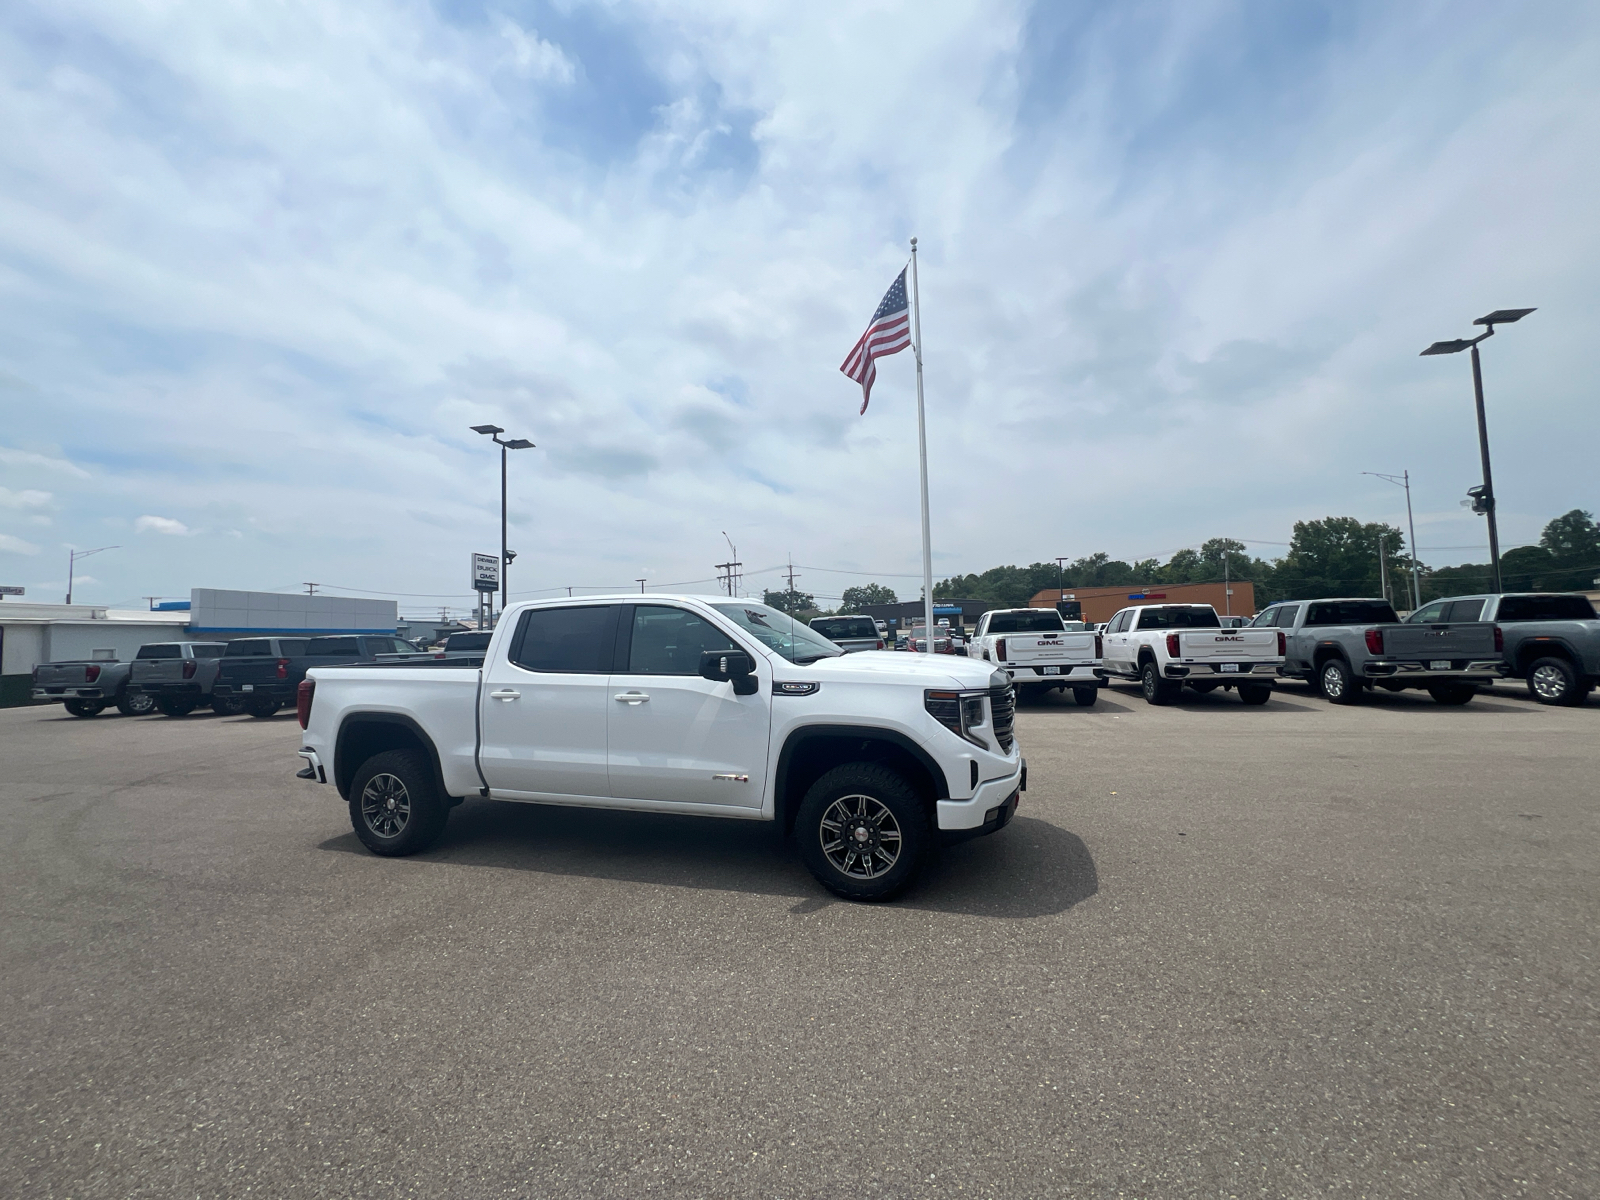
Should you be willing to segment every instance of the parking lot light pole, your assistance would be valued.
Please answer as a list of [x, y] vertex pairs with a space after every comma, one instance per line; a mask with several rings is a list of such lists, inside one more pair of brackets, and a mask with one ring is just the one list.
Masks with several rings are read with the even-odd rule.
[[1494, 334], [1494, 325], [1516, 322], [1537, 309], [1532, 308], [1497, 310], [1472, 322], [1485, 327], [1485, 332], [1472, 339], [1457, 339], [1436, 342], [1421, 352], [1421, 356], [1453, 354], [1470, 348], [1483, 479], [1481, 490], [1474, 500], [1474, 510], [1486, 514], [1491, 560], [1491, 591], [1497, 594], [1503, 592], [1497, 526], [1478, 344]]
[[501, 490], [502, 526], [500, 579], [501, 585], [501, 601], [500, 612], [504, 612], [508, 599], [508, 579], [510, 562], [515, 556], [507, 551], [507, 450], [512, 449], [534, 448], [535, 444], [525, 439], [513, 439], [503, 442], [499, 435], [505, 431], [501, 427], [490, 425], [471, 426], [473, 432], [491, 436], [493, 441], [501, 448], [502, 485]]
[[1409, 482], [1409, 472], [1406, 468], [1401, 477], [1375, 472], [1362, 472], [1362, 474], [1379, 478], [1404, 488], [1406, 497], [1410, 543], [1411, 572], [1413, 580], [1413, 611], [1420, 608], [1420, 592], [1419, 571], [1416, 553], [1416, 540]]
[[105, 546], [99, 548], [81, 551], [69, 549], [69, 578], [65, 601], [68, 606], [72, 604], [73, 585], [75, 564], [78, 559], [112, 549], [121, 548], [117, 546]]

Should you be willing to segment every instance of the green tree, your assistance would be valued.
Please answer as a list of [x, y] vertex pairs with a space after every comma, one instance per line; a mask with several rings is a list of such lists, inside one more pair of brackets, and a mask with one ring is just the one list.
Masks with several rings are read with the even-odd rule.
[[1392, 590], [1398, 597], [1407, 563], [1401, 531], [1384, 523], [1363, 523], [1353, 517], [1330, 517], [1317, 521], [1296, 522], [1289, 552], [1272, 573], [1275, 593], [1288, 598], [1307, 599], [1328, 596], [1376, 596], [1380, 594], [1379, 542], [1383, 543]]
[[860, 613], [866, 605], [894, 604], [898, 599], [896, 593], [887, 587], [873, 583], [846, 588], [841, 598], [840, 613]]
[[1435, 569], [1423, 568], [1421, 574], [1421, 591], [1423, 604], [1439, 598], [1456, 595], [1477, 594], [1487, 592], [1491, 586], [1491, 573], [1489, 564], [1461, 564], [1463, 565]]
[[1589, 588], [1596, 576], [1600, 576], [1600, 529], [1592, 513], [1578, 508], [1548, 522], [1541, 534], [1540, 546], [1550, 555], [1551, 560], [1540, 586], [1544, 588], [1564, 590], [1580, 590]]
[[1554, 559], [1551, 553], [1542, 546], [1523, 546], [1514, 548], [1503, 555], [1501, 560], [1502, 584], [1505, 591], [1534, 591], [1556, 586], [1549, 582], [1553, 574]]
[[797, 618], [805, 613], [814, 612], [818, 609], [813, 595], [795, 589], [787, 590], [775, 591], [768, 590], [764, 592], [764, 603]]

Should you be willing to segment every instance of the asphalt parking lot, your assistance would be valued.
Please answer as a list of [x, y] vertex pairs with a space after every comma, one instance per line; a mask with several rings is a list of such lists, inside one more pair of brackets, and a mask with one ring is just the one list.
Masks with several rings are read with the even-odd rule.
[[15, 1196], [994, 1196], [1576, 1197], [1600, 1195], [1595, 1058], [1600, 841], [1595, 784], [1600, 708], [1544, 709], [1508, 693], [1449, 710], [1411, 693], [1340, 710], [1289, 687], [1260, 709], [1219, 693], [1157, 710], [1120, 687], [1090, 710], [1049, 698], [1018, 715], [1031, 780], [1017, 821], [997, 836], [950, 849], [908, 897], [884, 907], [832, 901], [765, 826], [468, 801], [432, 854], [387, 862], [362, 850], [332, 789], [296, 781], [294, 718], [70, 718], [54, 707], [0, 711], [0, 1102], [0, 1190]]

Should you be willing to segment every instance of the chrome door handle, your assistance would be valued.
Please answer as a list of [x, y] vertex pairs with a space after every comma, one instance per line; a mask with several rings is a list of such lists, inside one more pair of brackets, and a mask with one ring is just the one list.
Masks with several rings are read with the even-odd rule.
[[502, 689], [489, 694], [492, 699], [507, 701], [518, 699], [520, 696], [520, 691], [509, 689]]
[[633, 691], [615, 694], [614, 699], [617, 701], [635, 705], [646, 702], [651, 698], [647, 693]]

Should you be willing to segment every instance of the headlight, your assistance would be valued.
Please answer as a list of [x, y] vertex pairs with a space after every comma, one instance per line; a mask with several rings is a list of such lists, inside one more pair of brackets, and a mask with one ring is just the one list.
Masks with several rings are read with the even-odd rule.
[[979, 733], [988, 729], [988, 693], [983, 691], [958, 691], [926, 690], [925, 695], [925, 706], [930, 715], [955, 734], [986, 750], [992, 750], [991, 744]]

